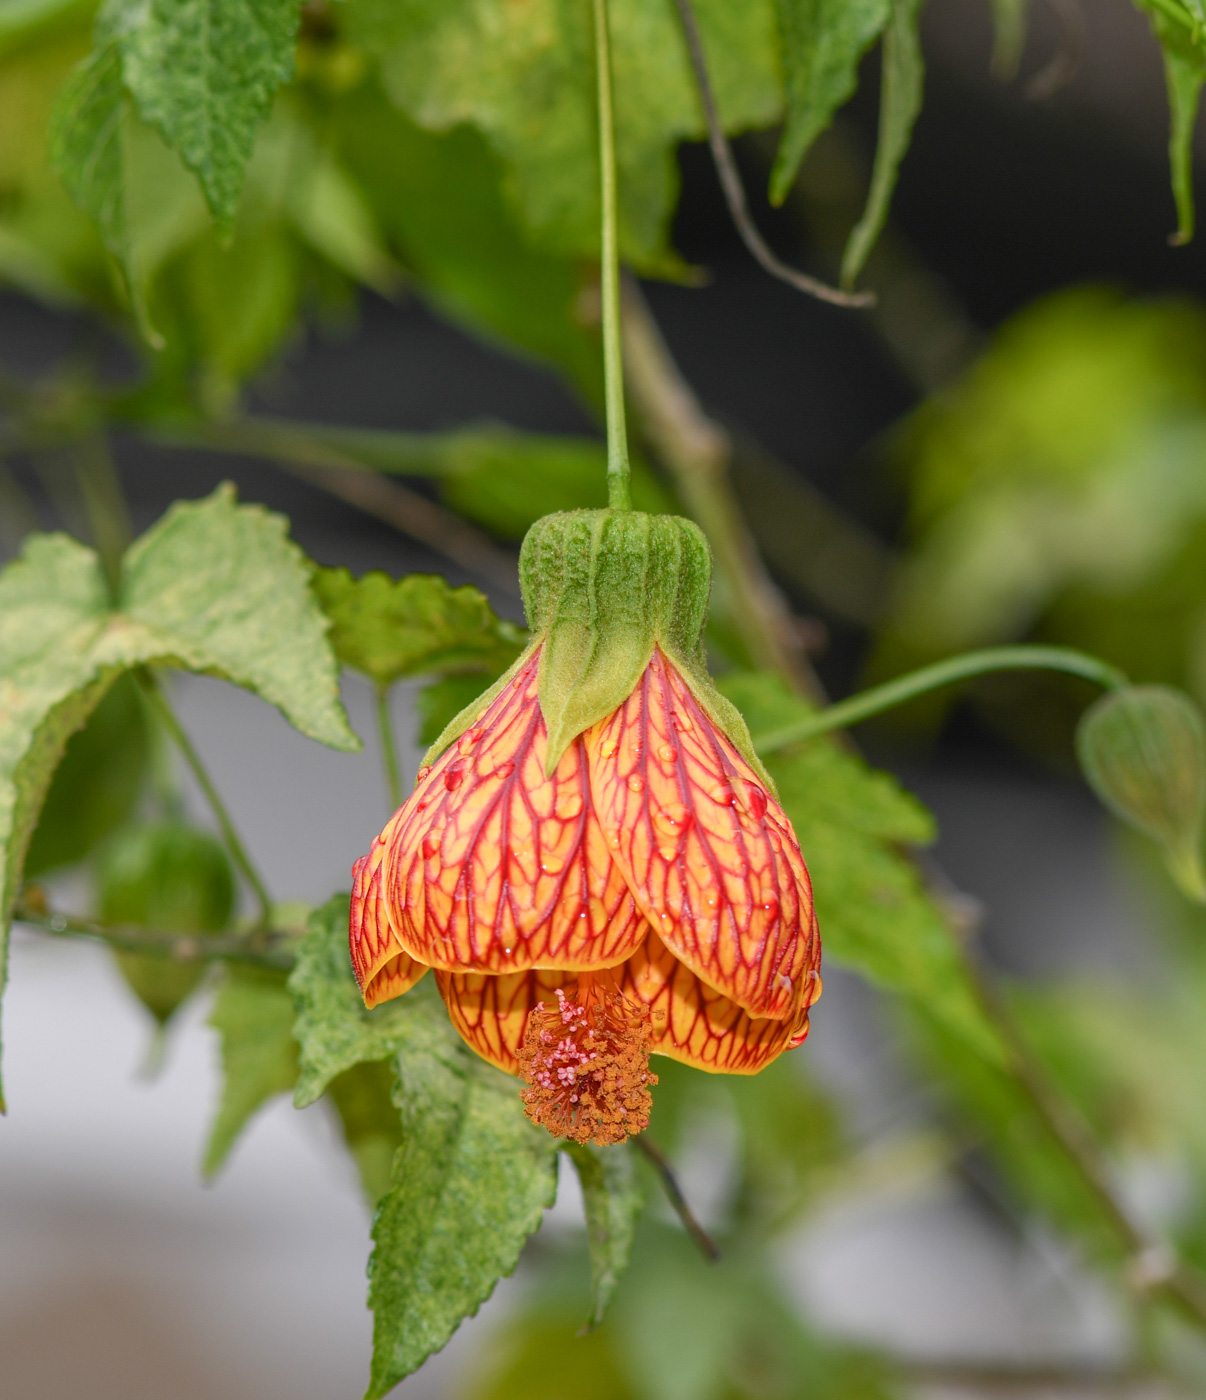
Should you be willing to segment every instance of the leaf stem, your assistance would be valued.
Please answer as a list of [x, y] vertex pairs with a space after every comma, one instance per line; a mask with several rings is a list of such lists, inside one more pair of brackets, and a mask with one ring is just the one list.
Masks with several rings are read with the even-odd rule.
[[402, 786], [396, 745], [389, 705], [390, 687], [380, 683], [375, 687], [376, 715], [391, 811], [396, 811], [403, 801]]
[[750, 253], [767, 272], [801, 292], [828, 303], [849, 308], [873, 307], [876, 299], [873, 293], [854, 293], [833, 287], [794, 268], [780, 260], [763, 238], [750, 212], [741, 178], [721, 121], [707, 66], [701, 37], [691, 0], [676, 0], [708, 130], [709, 141], [717, 174], [733, 223]]
[[1008, 670], [1047, 669], [1075, 675], [1096, 683], [1110, 691], [1129, 684], [1126, 674], [1096, 657], [1067, 648], [1037, 645], [1022, 645], [982, 649], [965, 653], [923, 668], [829, 706], [819, 713], [754, 738], [754, 750], [762, 754], [859, 722], [946, 685], [979, 675]]
[[259, 908], [257, 932], [269, 928], [272, 916], [272, 902], [263, 881], [251, 861], [223, 801], [199, 756], [155, 679], [144, 667], [136, 673], [151, 708], [177, 746], [202, 790], [217, 821], [231, 858], [251, 888]]
[[702, 1226], [692, 1210], [681, 1189], [674, 1171], [665, 1154], [643, 1133], [631, 1139], [635, 1146], [648, 1160], [657, 1174], [670, 1203], [685, 1227], [710, 1262], [717, 1262], [721, 1257], [721, 1251]]
[[609, 507], [624, 510], [632, 509], [622, 360], [617, 176], [608, 8], [608, 0], [593, 0], [596, 60], [599, 133], [601, 211], [601, 288], [607, 446], [607, 468]]

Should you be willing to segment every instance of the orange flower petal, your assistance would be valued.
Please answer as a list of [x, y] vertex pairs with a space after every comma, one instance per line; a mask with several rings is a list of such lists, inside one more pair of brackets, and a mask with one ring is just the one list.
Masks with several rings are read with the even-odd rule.
[[544, 774], [546, 727], [537, 701], [537, 652], [473, 727], [426, 771], [394, 820], [386, 866], [386, 885], [395, 931], [413, 956], [444, 970], [506, 974], [539, 965], [574, 970], [600, 969], [621, 962], [641, 942], [644, 922], [620, 871], [612, 862], [590, 800], [585, 753], [580, 739], [569, 746], [551, 778]]
[[709, 1072], [755, 1075], [785, 1050], [800, 1045], [808, 1035], [810, 1007], [820, 994], [821, 982], [815, 971], [806, 972], [799, 981], [793, 1007], [784, 1018], [756, 1018], [700, 979], [651, 931], [643, 947], [617, 971], [621, 992], [650, 1006], [653, 1017], [652, 1051]]
[[675, 955], [704, 981], [757, 1017], [789, 1018], [793, 1013], [800, 979], [819, 957], [810, 881], [788, 818], [726, 736], [716, 728], [673, 665], [658, 651], [625, 705], [584, 735], [594, 804], [612, 855], [632, 889], [641, 910]]
[[[781, 1019], [753, 1018], [686, 968], [651, 930], [641, 948], [623, 965], [612, 970], [620, 992], [652, 1008], [651, 1051], [714, 1073], [755, 1074], [786, 1049], [799, 1045], [807, 1037], [809, 1007], [820, 994], [820, 979], [813, 973], [804, 975], [791, 1015]], [[577, 973], [560, 970], [536, 969], [504, 976], [436, 971], [437, 982], [457, 1031], [478, 1054], [507, 1073], [519, 1074], [517, 1052], [523, 1041], [529, 1014], [538, 1001], [551, 1002], [557, 988], [576, 982]]]
[[428, 968], [403, 949], [391, 925], [384, 895], [382, 870], [392, 824], [374, 842], [370, 852], [354, 864], [350, 922], [350, 947], [353, 966], [367, 1006], [371, 1007], [401, 995], [418, 982]]

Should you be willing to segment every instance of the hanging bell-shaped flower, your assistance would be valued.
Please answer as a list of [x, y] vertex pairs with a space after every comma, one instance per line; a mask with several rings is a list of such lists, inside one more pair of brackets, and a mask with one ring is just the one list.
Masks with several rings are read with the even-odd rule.
[[524, 1077], [527, 1112], [556, 1135], [602, 1143], [618, 1141], [648, 1125], [651, 1051], [718, 1073], [754, 1073], [807, 1035], [809, 1008], [820, 993], [820, 952], [808, 874], [792, 830], [738, 712], [715, 689], [706, 673], [701, 642], [710, 585], [710, 554], [702, 532], [686, 519], [600, 509], [552, 515], [536, 523], [524, 541], [519, 570], [534, 640], [509, 673], [454, 721], [428, 753], [413, 792], [355, 868], [350, 950], [367, 1005], [399, 996], [432, 967], [454, 1023], [468, 1044], [491, 1063]]

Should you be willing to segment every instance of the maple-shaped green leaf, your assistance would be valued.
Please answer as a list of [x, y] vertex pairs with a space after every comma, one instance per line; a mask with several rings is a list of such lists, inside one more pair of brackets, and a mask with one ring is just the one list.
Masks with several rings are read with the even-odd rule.
[[204, 1155], [202, 1172], [209, 1179], [221, 1168], [239, 1135], [256, 1112], [269, 1100], [292, 1089], [298, 1076], [298, 1049], [292, 1033], [294, 1014], [293, 1002], [286, 985], [286, 974], [276, 970], [232, 963], [226, 967], [208, 1023], [221, 1035], [223, 1078], [222, 1096]]
[[1203, 85], [1206, 81], [1206, 52], [1202, 44], [1202, 33], [1206, 20], [1196, 0], [1191, 0], [1186, 12], [1196, 23], [1196, 27], [1173, 20], [1156, 0], [1136, 0], [1137, 5], [1147, 13], [1163, 54], [1170, 113], [1169, 155], [1172, 186], [1178, 219], [1178, 228], [1171, 241], [1182, 245], [1192, 240], [1195, 224], [1195, 204], [1193, 190], [1193, 140]]
[[[981, 1055], [996, 1062], [1002, 1049], [976, 998], [951, 927], [925, 891], [916, 868], [902, 854], [900, 847], [927, 845], [935, 836], [933, 820], [920, 802], [902, 790], [890, 775], [875, 771], [826, 737], [763, 755], [810, 870], [825, 957], [856, 970], [883, 987], [909, 999]], [[733, 674], [718, 681], [723, 693], [741, 709], [755, 739], [811, 712], [778, 678], [759, 674]]]
[[786, 119], [771, 178], [770, 190], [773, 203], [784, 202], [802, 161], [818, 135], [829, 125], [836, 111], [855, 93], [860, 59], [887, 24], [892, 0], [776, 0], [782, 35], [782, 51], [787, 97]]
[[350, 895], [338, 894], [312, 913], [288, 983], [296, 1008], [295, 1036], [300, 1048], [300, 1070], [293, 1102], [301, 1109], [317, 1100], [335, 1078], [358, 1064], [394, 1057], [404, 1043], [405, 1025], [415, 1006], [435, 994], [430, 978], [402, 997], [370, 1010], [366, 1009], [352, 969], [348, 940]]
[[391, 1095], [397, 1071], [392, 1060], [360, 1062], [336, 1077], [328, 1087], [327, 1094], [338, 1116], [346, 1145], [356, 1164], [367, 1202], [372, 1209], [390, 1187], [394, 1156], [402, 1141], [401, 1118]]
[[[415, 122], [432, 131], [447, 131], [466, 121], [480, 128], [504, 162], [518, 209], [542, 246], [561, 253], [597, 255], [599, 244], [599, 192], [595, 76], [590, 9], [572, 0], [386, 0], [357, 0], [346, 16], [351, 37], [380, 60], [385, 89]], [[659, 0], [613, 0], [610, 6], [620, 200], [620, 235], [624, 258], [644, 268], [666, 266], [665, 233], [678, 191], [673, 149], [680, 140], [704, 135], [702, 111], [675, 7]], [[697, 0], [695, 5], [722, 117], [729, 130], [774, 124], [783, 108], [773, 0]]]
[[384, 687], [411, 676], [461, 672], [502, 672], [519, 654], [525, 642], [524, 630], [495, 616], [485, 595], [470, 585], [453, 588], [441, 576], [413, 574], [396, 580], [381, 572], [371, 572], [356, 580], [346, 568], [317, 569], [312, 586], [331, 624], [330, 641], [339, 660]]
[[843, 286], [852, 286], [884, 226], [901, 163], [910, 143], [913, 127], [923, 102], [924, 65], [918, 23], [922, 0], [892, 0], [888, 22], [884, 31], [879, 126], [876, 153], [866, 207], [849, 238], [842, 260], [841, 277]]
[[639, 1219], [645, 1202], [643, 1185], [638, 1175], [634, 1148], [630, 1142], [607, 1147], [571, 1143], [566, 1149], [577, 1171], [582, 1190], [591, 1263], [591, 1304], [589, 1325], [595, 1327], [601, 1322], [619, 1281], [629, 1264]]
[[369, 1303], [374, 1315], [373, 1360], [366, 1400], [378, 1400], [446, 1343], [462, 1319], [476, 1312], [500, 1278], [513, 1272], [527, 1238], [535, 1231], [556, 1193], [557, 1141], [525, 1118], [516, 1081], [485, 1064], [461, 1041], [436, 998], [425, 998], [402, 1023], [395, 1102], [402, 1118], [403, 1143], [395, 1159], [391, 1189], [380, 1201], [373, 1227], [374, 1250], [369, 1264]]
[[64, 535], [30, 536], [21, 557], [0, 573], [0, 983], [2, 987], [9, 918], [21, 881], [27, 847], [53, 774], [71, 734], [84, 723], [121, 672], [152, 662], [223, 676], [271, 701], [304, 734], [349, 752], [359, 747], [339, 701], [337, 664], [326, 637], [327, 623], [310, 591], [310, 571], [300, 549], [288, 540], [286, 520], [259, 507], [238, 505], [231, 487], [222, 487], [204, 501], [178, 504], [127, 550], [114, 599], [96, 553]]
[[247, 165], [259, 127], [267, 117], [276, 91], [292, 76], [300, 7], [296, 0], [108, 0], [97, 25], [102, 50], [115, 50], [120, 57], [120, 77], [143, 119], [157, 128], [199, 181], [216, 220], [227, 227], [233, 222]]

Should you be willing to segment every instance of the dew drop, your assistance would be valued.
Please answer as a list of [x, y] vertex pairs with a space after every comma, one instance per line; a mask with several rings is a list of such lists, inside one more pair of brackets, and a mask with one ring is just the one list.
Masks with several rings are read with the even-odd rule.
[[657, 751], [659, 759], [666, 763], [673, 763], [678, 755], [677, 749], [669, 743], [660, 745]]
[[676, 843], [672, 845], [660, 845], [656, 848], [661, 859], [668, 863], [674, 861], [678, 855], [678, 847]]
[[577, 816], [582, 812], [583, 804], [581, 795], [576, 792], [571, 792], [559, 800], [555, 805], [555, 816], [560, 819], [567, 820]]
[[438, 853], [440, 849], [441, 841], [438, 834], [430, 834], [424, 838], [421, 844], [421, 851], [424, 858], [429, 859], [434, 858]]
[[692, 825], [694, 818], [690, 810], [682, 804], [669, 804], [655, 811], [653, 818], [654, 825], [664, 834], [680, 838]]
[[516, 766], [514, 762], [508, 760], [498, 765], [494, 771], [494, 776], [505, 779], [511, 775], [515, 770]]
[[416, 776], [416, 785], [422, 783], [429, 775], [431, 771], [431, 766], [427, 765], [420, 768]]
[[778, 979], [779, 986], [782, 990], [790, 995], [793, 989], [793, 983], [791, 977], [785, 974], [779, 974]]
[[613, 828], [608, 831], [607, 836], [608, 844], [615, 848], [619, 847], [621, 840], [619, 831]]
[[679, 716], [677, 715], [672, 717], [672, 724], [674, 729], [680, 733], [689, 731], [693, 728], [693, 724], [690, 718], [685, 715]]
[[755, 784], [747, 783], [746, 785], [748, 808], [750, 815], [757, 821], [762, 820], [766, 813], [768, 805], [768, 800], [766, 792]]
[[481, 728], [471, 728], [464, 733], [458, 741], [457, 748], [459, 754], [466, 755], [472, 750], [481, 738], [485, 731]]
[[463, 768], [459, 765], [452, 765], [444, 772], [443, 781], [445, 788], [449, 791], [454, 791], [462, 785], [465, 776]]
[[704, 903], [707, 908], [714, 909], [718, 906], [718, 898], [715, 893], [709, 892], [704, 897]]
[[637, 774], [631, 774], [627, 780], [627, 785], [631, 792], [638, 793], [644, 790], [645, 784], [644, 778]]
[[613, 757], [619, 749], [618, 741], [613, 738], [609, 738], [603, 742], [600, 748], [600, 753], [603, 758], [609, 759]]
[[734, 806], [736, 801], [735, 793], [729, 784], [721, 783], [710, 789], [708, 795], [712, 800], [723, 806]]
[[763, 911], [772, 919], [778, 916], [780, 906], [776, 899], [771, 898], [762, 902], [760, 906]]
[[547, 874], [555, 875], [561, 872], [564, 868], [565, 862], [557, 856], [550, 854], [541, 861], [541, 870]]
[[430, 798], [425, 797], [416, 804], [418, 811], [422, 811], [430, 805]]

